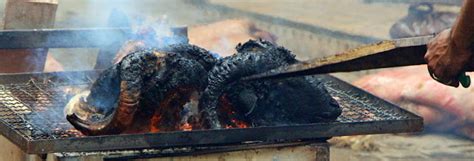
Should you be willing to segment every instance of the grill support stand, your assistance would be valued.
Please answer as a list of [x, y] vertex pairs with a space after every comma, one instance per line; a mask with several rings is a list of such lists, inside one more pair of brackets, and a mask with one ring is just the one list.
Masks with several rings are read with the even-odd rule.
[[148, 161], [177, 160], [242, 160], [285, 161], [290, 160], [313, 161], [329, 161], [330, 155], [329, 144], [324, 141], [317, 141], [313, 142], [287, 143], [263, 145], [259, 145], [244, 147], [240, 145], [234, 146], [227, 146], [224, 148], [218, 148], [210, 150], [197, 150], [192, 152], [176, 153], [148, 154], [141, 152], [121, 151], [123, 152], [104, 152], [100, 154], [74, 153], [57, 153], [53, 154], [53, 160], [64, 161], [79, 161], [83, 160], [94, 161], [130, 161], [138, 159]]

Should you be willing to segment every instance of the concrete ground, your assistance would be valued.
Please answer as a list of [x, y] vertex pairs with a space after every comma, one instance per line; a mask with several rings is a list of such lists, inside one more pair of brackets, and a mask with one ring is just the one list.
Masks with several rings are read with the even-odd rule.
[[[360, 0], [344, 0], [340, 1], [328, 0], [300, 0], [296, 1], [288, 0], [248, 0], [244, 1], [232, 0], [210, 0], [211, 3], [222, 5], [243, 10], [270, 15], [308, 24], [316, 25], [333, 30], [383, 39], [389, 38], [388, 31], [391, 25], [407, 13], [408, 4], [389, 4], [375, 3], [367, 4]], [[379, 135], [362, 137], [357, 139], [342, 139], [337, 145], [331, 148], [331, 161], [356, 160], [467, 160], [474, 160], [474, 141], [448, 135], [434, 134], [423, 134], [421, 135]], [[146, 15], [144, 19], [151, 17], [155, 18], [160, 17], [169, 19], [172, 24], [179, 25], [189, 25], [206, 23], [214, 20], [205, 16], [207, 11], [189, 5], [181, 1], [165, 0], [167, 1], [145, 0], [136, 1], [132, 0], [61, 0], [58, 10], [56, 27], [66, 27], [71, 28], [104, 26], [109, 13], [114, 7], [125, 11], [131, 15]], [[95, 50], [75, 49], [51, 51], [63, 62], [67, 62], [66, 70], [78, 70], [91, 69], [95, 60]], [[338, 75], [343, 79], [350, 81], [357, 79], [359, 75], [349, 73]], [[443, 9], [457, 11], [457, 7], [446, 7]], [[5, 140], [0, 139], [0, 144], [4, 145]], [[0, 0], [0, 4], [4, 5], [4, 0]], [[12, 156], [16, 152], [10, 152]]]

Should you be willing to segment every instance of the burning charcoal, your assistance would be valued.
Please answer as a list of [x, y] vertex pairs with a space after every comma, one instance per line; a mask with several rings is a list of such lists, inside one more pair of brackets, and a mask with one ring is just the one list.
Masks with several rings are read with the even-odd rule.
[[321, 120], [334, 120], [342, 113], [336, 101], [332, 99], [322, 84], [315, 79], [311, 77], [292, 78], [281, 80], [261, 80], [250, 82], [239, 82], [238, 80], [243, 77], [263, 72], [278, 67], [296, 63], [297, 61], [294, 56], [285, 48], [276, 46], [269, 42], [261, 40], [256, 41], [251, 40], [246, 43], [237, 46], [237, 54], [225, 58], [216, 64], [213, 69], [209, 72], [208, 81], [209, 84], [203, 93], [199, 103], [206, 123], [205, 127], [214, 128], [222, 128], [223, 126], [219, 120], [218, 111], [219, 98], [223, 93], [227, 93], [230, 102], [237, 111], [236, 117], [245, 120], [251, 124], [256, 125], [269, 125], [293, 123], [309, 123]]
[[[117, 134], [124, 132], [136, 132], [149, 131], [149, 127], [157, 124], [166, 126], [171, 130], [174, 128], [172, 123], [168, 124], [164, 122], [157, 123], [150, 121], [157, 117], [165, 116], [173, 117], [175, 112], [180, 112], [177, 108], [181, 107], [188, 101], [191, 94], [195, 91], [202, 91], [207, 83], [205, 78], [207, 74], [206, 68], [210, 68], [215, 60], [208, 52], [195, 46], [182, 44], [161, 49], [155, 49], [141, 50], [127, 55], [118, 63], [103, 72], [90, 89], [90, 93], [87, 97], [83, 97], [72, 103], [70, 102], [68, 108], [77, 108], [83, 106], [88, 108], [92, 111], [106, 115], [102, 120], [96, 121], [82, 119], [75, 113], [69, 113], [67, 116], [68, 121], [78, 130], [87, 135]], [[160, 114], [163, 112], [169, 112], [168, 110], [174, 111], [166, 114]], [[174, 119], [168, 121], [173, 122]]]

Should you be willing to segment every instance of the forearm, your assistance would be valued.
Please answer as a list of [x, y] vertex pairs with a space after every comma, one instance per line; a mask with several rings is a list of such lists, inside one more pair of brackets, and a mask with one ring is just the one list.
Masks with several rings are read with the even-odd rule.
[[453, 26], [451, 35], [452, 39], [451, 44], [456, 46], [457, 47], [465, 49], [472, 50], [474, 49], [474, 0], [465, 0], [464, 4], [462, 8], [459, 16], [455, 25]]

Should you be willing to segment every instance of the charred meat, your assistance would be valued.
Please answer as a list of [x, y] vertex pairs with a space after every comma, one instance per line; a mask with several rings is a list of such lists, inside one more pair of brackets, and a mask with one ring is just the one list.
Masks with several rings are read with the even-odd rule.
[[119, 63], [104, 71], [91, 87], [90, 92], [75, 97], [75, 101], [71, 101], [68, 108], [75, 109], [68, 112], [67, 119], [77, 129], [87, 135], [94, 135], [167, 131], [183, 129], [179, 123], [188, 106], [194, 105], [198, 111], [196, 115], [186, 117], [186, 128], [196, 129], [203, 128], [215, 129], [232, 127], [265, 126], [300, 123], [312, 123], [320, 121], [333, 121], [342, 113], [338, 105], [328, 93], [317, 77], [309, 77], [291, 78], [279, 80], [260, 80], [248, 82], [238, 81], [242, 77], [263, 72], [277, 67], [289, 65], [297, 62], [294, 55], [286, 49], [262, 40], [251, 40], [236, 47], [237, 53], [231, 56], [220, 59], [216, 59], [207, 51], [196, 46], [186, 44], [174, 45], [157, 49], [140, 50], [124, 56]]
[[[171, 104], [174, 106], [181, 106], [185, 104], [193, 91], [200, 91], [205, 88], [207, 71], [213, 62], [212, 56], [206, 54], [205, 50], [190, 45], [182, 46], [178, 45], [163, 49], [151, 49], [138, 51], [125, 56], [119, 63], [104, 71], [91, 87], [90, 94], [86, 97], [81, 99], [74, 105], [104, 114], [103, 118], [97, 120], [87, 119], [82, 119], [74, 113], [68, 114], [67, 119], [74, 127], [87, 135], [117, 134], [130, 130], [135, 122], [139, 122], [147, 124], [152, 124], [143, 120], [151, 120], [156, 111], [160, 111], [160, 104]], [[175, 49], [180, 52], [174, 52]]]
[[[236, 46], [238, 53], [232, 56], [227, 57], [218, 62], [209, 73], [208, 78], [208, 85], [203, 94], [200, 100], [200, 108], [204, 115], [206, 126], [212, 128], [223, 128], [218, 116], [219, 100], [227, 100], [233, 108], [237, 111], [235, 117], [250, 124], [258, 126], [265, 126], [286, 124], [293, 123], [308, 123], [315, 122], [319, 120], [334, 120], [341, 114], [341, 110], [336, 102], [328, 93], [322, 84], [312, 77], [308, 77], [292, 78], [280, 80], [261, 80], [250, 82], [239, 82], [238, 80], [243, 77], [259, 73], [282, 66], [290, 65], [297, 62], [294, 55], [289, 51], [283, 47], [279, 47], [269, 42], [261, 40], [251, 40], [244, 44]], [[229, 98], [218, 99], [221, 97], [227, 97]]]

